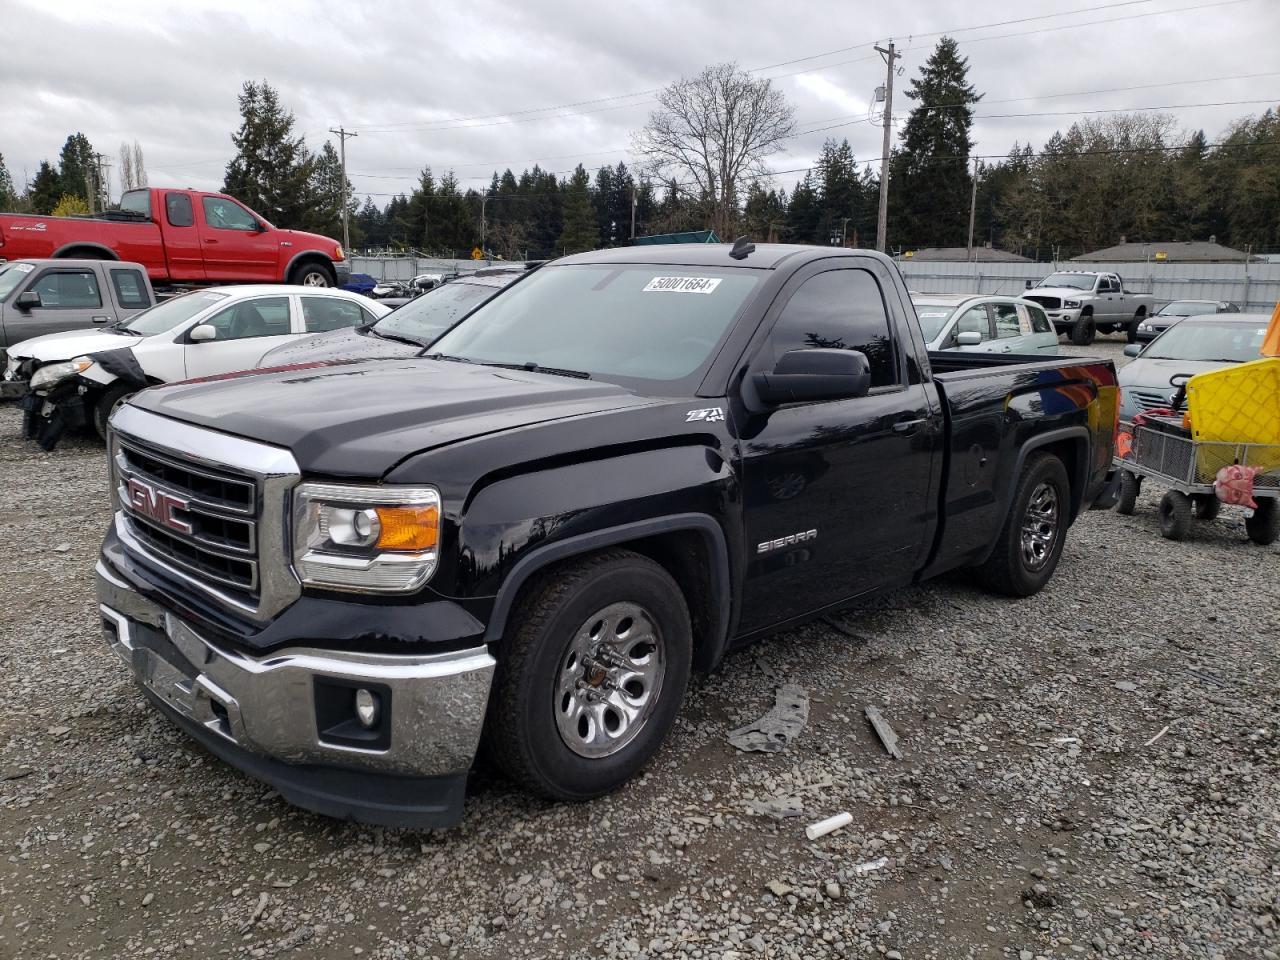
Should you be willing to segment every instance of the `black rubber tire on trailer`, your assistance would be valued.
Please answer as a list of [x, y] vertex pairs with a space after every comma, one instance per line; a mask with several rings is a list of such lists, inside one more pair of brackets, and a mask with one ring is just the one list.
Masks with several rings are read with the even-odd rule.
[[1161, 499], [1158, 510], [1160, 532], [1164, 538], [1176, 541], [1184, 541], [1190, 532], [1192, 524], [1192, 502], [1188, 496], [1178, 491], [1167, 491]]
[[1122, 470], [1118, 498], [1115, 508], [1116, 513], [1128, 516], [1134, 513], [1137, 499], [1141, 489], [1141, 477], [1127, 470]]
[[1096, 327], [1092, 315], [1082, 315], [1074, 324], [1070, 333], [1070, 340], [1072, 344], [1079, 346], [1087, 346], [1093, 343], [1096, 333]]
[[136, 385], [119, 383], [114, 385], [102, 394], [94, 405], [91, 414], [92, 425], [99, 438], [105, 441], [107, 434], [107, 424], [112, 414], [131, 397], [140, 391]]
[[317, 262], [310, 262], [299, 265], [291, 271], [289, 282], [296, 285], [318, 287], [336, 287], [336, 277], [331, 269]]
[[1276, 542], [1280, 535], [1280, 507], [1276, 499], [1257, 499], [1258, 506], [1245, 521], [1246, 531], [1250, 540], [1259, 545], [1266, 546]]
[[[658, 563], [631, 551], [613, 549], [563, 563], [535, 576], [513, 611], [499, 651], [484, 733], [486, 753], [509, 778], [532, 793], [559, 800], [583, 801], [617, 789], [644, 766], [669, 733], [683, 699], [690, 672], [692, 645], [690, 618], [684, 596], [673, 578]], [[616, 710], [611, 728], [607, 701], [596, 714], [583, 701], [607, 692], [609, 683], [634, 671], [636, 648], [656, 670], [646, 676], [641, 691], [654, 697], [628, 721]], [[602, 652], [608, 644], [622, 664], [602, 678], [600, 671]], [[639, 697], [628, 680], [608, 695]], [[599, 730], [615, 743], [596, 743]], [[638, 627], [637, 640], [628, 639]]]
[[1212, 521], [1220, 514], [1221, 502], [1214, 494], [1196, 494], [1191, 497], [1195, 519], [1203, 521]]
[[[1010, 596], [1025, 597], [1038, 592], [1050, 579], [1058, 563], [1066, 537], [1070, 507], [1070, 484], [1066, 470], [1060, 459], [1050, 453], [1032, 453], [1024, 463], [1009, 510], [989, 558], [975, 569], [977, 580], [989, 590]], [[1044, 517], [1049, 502], [1053, 508], [1051, 517]]]
[[1144, 310], [1139, 310], [1132, 321], [1126, 326], [1126, 337], [1127, 343], [1132, 344], [1138, 342], [1138, 329], [1141, 323], [1147, 318]]

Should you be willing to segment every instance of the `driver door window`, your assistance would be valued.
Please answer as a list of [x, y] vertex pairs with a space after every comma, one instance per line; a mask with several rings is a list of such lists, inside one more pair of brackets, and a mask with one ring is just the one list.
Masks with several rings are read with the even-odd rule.
[[267, 351], [290, 340], [293, 336], [290, 296], [258, 298], [237, 303], [220, 311], [200, 324], [212, 327], [217, 333], [213, 340], [187, 342], [184, 349], [187, 377], [213, 376], [253, 368]]
[[991, 325], [986, 306], [980, 305], [967, 309], [958, 319], [949, 346], [954, 347], [958, 345], [958, 336], [963, 333], [978, 333], [984, 344], [992, 340]]
[[91, 270], [61, 270], [46, 272], [29, 288], [40, 295], [42, 309], [95, 309], [103, 306], [96, 274]]
[[287, 297], [272, 297], [241, 302], [218, 313], [201, 324], [214, 327], [217, 332], [216, 342], [257, 337], [279, 336], [291, 333], [290, 322], [289, 301]]

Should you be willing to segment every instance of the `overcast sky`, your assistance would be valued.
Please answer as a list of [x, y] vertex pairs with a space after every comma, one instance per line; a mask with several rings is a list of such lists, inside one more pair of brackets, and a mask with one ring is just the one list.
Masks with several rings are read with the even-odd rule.
[[[229, 134], [238, 125], [237, 94], [244, 80], [265, 78], [278, 89], [313, 150], [340, 124], [360, 134], [348, 144], [348, 163], [355, 190], [383, 205], [391, 194], [409, 191], [423, 163], [438, 174], [453, 168], [464, 186], [484, 186], [493, 170], [533, 165], [559, 172], [631, 159], [631, 133], [646, 122], [655, 89], [708, 63], [732, 59], [775, 80], [794, 106], [802, 134], [769, 163], [783, 172], [810, 165], [825, 136], [848, 137], [858, 159], [879, 159], [881, 130], [867, 121], [869, 100], [885, 69], [869, 44], [892, 37], [905, 52], [899, 90], [915, 75], [943, 31], [951, 32], [970, 61], [970, 79], [987, 98], [977, 107], [975, 154], [1005, 154], [1015, 141], [1037, 145], [1087, 111], [1169, 105], [1180, 126], [1217, 135], [1230, 121], [1280, 102], [1280, 3], [1275, 0], [1021, 0], [930, 0], [913, 4], [757, 0], [611, 3], [588, 0], [447, 3], [349, 0], [342, 3], [221, 0], [175, 3], [97, 0], [5, 0], [0, 15], [5, 37], [0, 93], [6, 106], [0, 150], [19, 184], [46, 158], [54, 161], [68, 133], [79, 130], [114, 160], [122, 140], [142, 144], [151, 184], [219, 189], [232, 150]], [[784, 173], [777, 182], [789, 188], [800, 174]]]

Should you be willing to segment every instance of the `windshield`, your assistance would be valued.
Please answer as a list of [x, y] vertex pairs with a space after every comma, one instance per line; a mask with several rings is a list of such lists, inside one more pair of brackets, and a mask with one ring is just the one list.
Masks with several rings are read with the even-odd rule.
[[597, 377], [669, 382], [685, 379], [709, 361], [735, 316], [759, 282], [761, 272], [750, 268], [696, 267], [632, 264], [583, 264], [544, 268], [476, 311], [433, 345], [431, 351], [478, 362], [541, 366], [585, 372]]
[[374, 330], [381, 335], [394, 335], [413, 339], [427, 345], [467, 313], [499, 292], [502, 287], [463, 282], [454, 282], [437, 288], [422, 295], [388, 314], [374, 325]]
[[1174, 301], [1161, 308], [1156, 315], [1163, 316], [1187, 316], [1216, 313], [1215, 305], [1197, 301]]
[[956, 309], [954, 305], [921, 302], [915, 304], [917, 314], [926, 342], [932, 342], [937, 338]]
[[1092, 275], [1072, 273], [1054, 273], [1047, 277], [1037, 285], [1041, 287], [1055, 287], [1076, 289], [1084, 291], [1090, 291], [1094, 288], [1095, 279]]
[[14, 289], [21, 284], [26, 277], [34, 270], [34, 265], [19, 262], [5, 265], [0, 268], [0, 301], [5, 300]]
[[211, 292], [194, 292], [168, 300], [136, 315], [121, 325], [126, 329], [143, 337], [163, 333], [209, 308], [217, 302], [227, 298], [227, 294]]
[[1244, 362], [1259, 359], [1262, 342], [1266, 332], [1266, 323], [1233, 323], [1182, 321], [1170, 327], [1141, 354], [1143, 359], [1166, 359], [1192, 361]]

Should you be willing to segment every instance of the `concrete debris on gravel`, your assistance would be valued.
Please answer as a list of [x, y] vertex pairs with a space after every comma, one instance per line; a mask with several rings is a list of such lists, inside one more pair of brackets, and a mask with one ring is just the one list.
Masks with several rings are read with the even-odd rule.
[[893, 728], [885, 718], [878, 706], [868, 705], [865, 709], [865, 715], [883, 746], [886, 752], [894, 758], [899, 760], [903, 759], [903, 754], [898, 745], [898, 737]]
[[791, 683], [785, 683], [777, 689], [774, 706], [758, 720], [727, 733], [729, 744], [742, 751], [775, 752], [783, 751], [798, 735], [808, 720], [809, 710], [809, 697], [803, 688]]
[[[474, 776], [464, 824], [444, 834], [370, 828], [308, 815], [205, 753], [147, 705], [101, 637], [93, 595], [92, 560], [108, 517], [103, 446], [77, 434], [46, 454], [20, 438], [18, 410], [0, 404], [0, 928], [0, 958], [359, 958], [363, 960], [589, 958], [743, 960], [782, 958], [1279, 960], [1280, 947], [1280, 548], [1249, 544], [1238, 510], [1196, 525], [1181, 544], [1158, 536], [1158, 486], [1145, 483], [1135, 516], [1090, 512], [1073, 527], [1053, 583], [1021, 602], [984, 594], [960, 575], [887, 595], [839, 615], [861, 642], [817, 620], [735, 653], [715, 675], [694, 678], [671, 738], [638, 780], [596, 803], [553, 804], [527, 797], [483, 768]], [[724, 730], [786, 680], [810, 691], [809, 723], [783, 754], [746, 754], [724, 748]], [[847, 809], [854, 823], [813, 844], [794, 821], [750, 813], [748, 803], [793, 797], [814, 818]], [[879, 703], [912, 741], [906, 760], [890, 763], [865, 727], [864, 704]], [[1119, 358], [1122, 337], [1102, 337], [1093, 347], [1063, 350]], [[1138, 693], [1115, 691], [1123, 678], [1141, 681]], [[860, 875], [858, 865], [883, 859], [885, 867]]]

